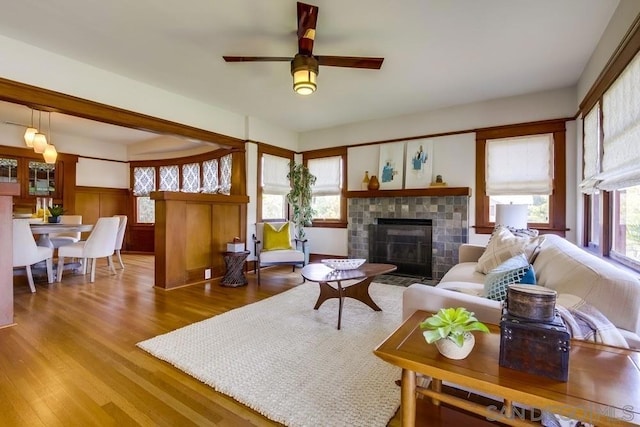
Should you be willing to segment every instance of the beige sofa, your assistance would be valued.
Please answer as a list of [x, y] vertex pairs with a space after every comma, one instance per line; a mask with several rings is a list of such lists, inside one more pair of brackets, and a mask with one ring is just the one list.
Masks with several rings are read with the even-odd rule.
[[[558, 294], [558, 303], [582, 299], [602, 312], [617, 328], [631, 348], [640, 348], [640, 283], [639, 276], [622, 269], [584, 250], [557, 235], [547, 235], [533, 264], [536, 275], [537, 284], [556, 290]], [[403, 295], [403, 317], [407, 318], [417, 310], [436, 311], [440, 308], [462, 306], [474, 312], [480, 320], [488, 323], [499, 324], [502, 303], [482, 297], [485, 274], [476, 271], [477, 261], [486, 249], [481, 246], [463, 244], [459, 251], [459, 263], [450, 269], [436, 287], [419, 284], [414, 284], [408, 287]]]

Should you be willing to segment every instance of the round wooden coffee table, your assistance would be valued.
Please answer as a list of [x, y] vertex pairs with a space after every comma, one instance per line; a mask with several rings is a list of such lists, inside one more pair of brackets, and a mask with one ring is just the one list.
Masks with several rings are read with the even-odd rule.
[[[343, 303], [345, 297], [349, 297], [362, 302], [376, 311], [381, 311], [380, 307], [373, 301], [368, 291], [370, 284], [376, 276], [388, 273], [398, 269], [395, 265], [387, 264], [365, 263], [356, 269], [350, 270], [335, 270], [322, 264], [310, 264], [304, 267], [301, 271], [301, 275], [307, 280], [319, 283], [320, 289], [320, 294], [314, 308], [316, 310], [327, 300], [333, 298], [339, 298], [339, 308], [337, 329], [339, 330], [341, 326], [341, 319]], [[344, 287], [341, 282], [348, 280], [357, 280], [363, 279], [355, 283]], [[336, 286], [331, 285], [334, 281]]]

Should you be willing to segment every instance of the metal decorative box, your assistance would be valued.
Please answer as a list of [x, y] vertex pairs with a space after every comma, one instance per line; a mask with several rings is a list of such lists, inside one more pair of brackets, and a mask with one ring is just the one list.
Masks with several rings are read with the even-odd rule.
[[556, 314], [552, 322], [544, 322], [532, 321], [504, 313], [500, 325], [501, 334], [499, 364], [503, 367], [509, 368], [566, 382], [568, 378], [570, 336], [560, 316]]

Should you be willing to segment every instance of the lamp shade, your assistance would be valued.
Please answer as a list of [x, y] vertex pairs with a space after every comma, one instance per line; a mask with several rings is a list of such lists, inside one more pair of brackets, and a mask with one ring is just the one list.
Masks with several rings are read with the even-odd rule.
[[512, 227], [518, 229], [527, 229], [528, 209], [528, 205], [524, 204], [496, 204], [496, 217], [495, 224]]
[[39, 130], [33, 127], [28, 127], [25, 132], [24, 137], [25, 142], [27, 146], [27, 147], [32, 148], [35, 135], [38, 131]]
[[42, 133], [37, 133], [34, 135], [33, 146], [34, 152], [37, 153], [42, 154], [46, 148], [47, 146], [47, 141], [46, 136]]
[[57, 159], [57, 152], [55, 146], [51, 144], [50, 144], [48, 145], [47, 145], [43, 153], [43, 155], [44, 159], [47, 164], [55, 164]]

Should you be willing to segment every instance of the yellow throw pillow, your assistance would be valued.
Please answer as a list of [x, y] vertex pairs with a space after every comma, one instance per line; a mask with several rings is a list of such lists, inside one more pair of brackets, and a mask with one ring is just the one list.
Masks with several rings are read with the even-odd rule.
[[282, 225], [280, 229], [276, 229], [271, 223], [264, 223], [263, 236], [263, 251], [292, 249], [290, 237], [290, 230], [289, 232], [290, 223], [287, 222]]

